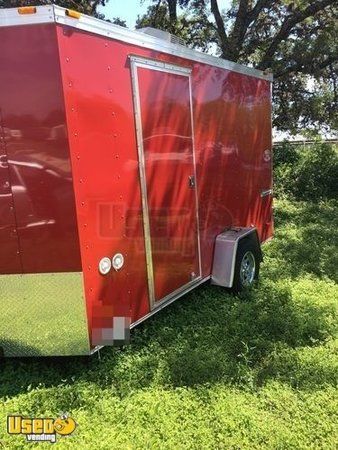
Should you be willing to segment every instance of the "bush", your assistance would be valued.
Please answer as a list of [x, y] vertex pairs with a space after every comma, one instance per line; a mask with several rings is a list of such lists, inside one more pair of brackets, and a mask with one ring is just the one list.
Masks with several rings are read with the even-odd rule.
[[295, 145], [285, 142], [280, 146], [276, 146], [274, 150], [274, 191], [277, 197], [289, 197], [299, 200], [308, 200], [317, 201], [325, 199], [337, 198], [338, 192], [338, 149], [337, 145], [326, 143], [320, 141], [313, 145]]

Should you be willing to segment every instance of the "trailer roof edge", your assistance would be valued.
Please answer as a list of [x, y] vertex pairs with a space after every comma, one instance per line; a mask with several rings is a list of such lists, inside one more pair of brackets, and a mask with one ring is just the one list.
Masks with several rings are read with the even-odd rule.
[[45, 6], [36, 6], [36, 14], [18, 14], [18, 8], [0, 9], [0, 27], [30, 24], [49, 23], [54, 22], [97, 34], [121, 41], [170, 54], [179, 57], [207, 64], [269, 81], [273, 81], [273, 75], [270, 73], [265, 73], [259, 70], [191, 49], [181, 45], [168, 42], [153, 36], [142, 33], [136, 30], [132, 30], [95, 18], [81, 14], [80, 18], [73, 18], [66, 15], [67, 9], [54, 5], [47, 5]]
[[55, 6], [51, 4], [52, 5], [37, 6], [35, 7], [36, 11], [35, 13], [20, 13], [19, 10], [23, 10], [24, 8], [17, 7], [15, 8], [0, 8], [0, 27], [16, 26], [20, 25], [50, 23], [55, 22]]

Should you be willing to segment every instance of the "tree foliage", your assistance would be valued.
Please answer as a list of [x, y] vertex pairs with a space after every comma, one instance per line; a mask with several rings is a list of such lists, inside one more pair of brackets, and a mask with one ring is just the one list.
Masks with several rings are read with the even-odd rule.
[[152, 26], [167, 30], [184, 38], [189, 46], [214, 53], [223, 58], [273, 72], [275, 81], [274, 86], [275, 107], [274, 123], [279, 129], [295, 131], [302, 129], [314, 130], [325, 127], [338, 129], [337, 61], [338, 57], [338, 7], [337, 0], [315, 0], [310, 2], [306, 0], [231, 0], [230, 7], [221, 11], [218, 0], [154, 0], [146, 15], [138, 19], [137, 26]]
[[313, 201], [318, 201], [328, 199], [334, 199], [338, 197], [338, 186], [337, 182], [338, 174], [338, 149], [337, 144], [332, 144], [318, 141], [312, 144], [304, 145], [297, 145], [286, 142], [280, 145], [274, 146], [274, 193], [277, 198], [285, 197], [291, 199]]

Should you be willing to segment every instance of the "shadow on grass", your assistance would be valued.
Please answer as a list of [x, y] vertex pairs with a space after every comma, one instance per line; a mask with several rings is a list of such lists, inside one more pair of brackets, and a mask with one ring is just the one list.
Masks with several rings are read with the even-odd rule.
[[[307, 259], [312, 258], [321, 264], [320, 275], [330, 277], [334, 256], [332, 252], [323, 262], [319, 243], [322, 238], [324, 248], [330, 248], [332, 206], [322, 204], [320, 213], [317, 206], [301, 204], [296, 207], [289, 204], [277, 211], [278, 232], [276, 242], [269, 243], [262, 281], [259, 286], [239, 297], [231, 295], [221, 288], [208, 285], [202, 286], [133, 330], [131, 345], [120, 349], [104, 348], [100, 360], [97, 354], [87, 358], [57, 358], [0, 360], [0, 397], [4, 398], [26, 393], [35, 389], [36, 402], [42, 403], [48, 389], [48, 398], [61, 412], [64, 408], [89, 407], [87, 398], [83, 400], [83, 391], [89, 391], [94, 403], [104, 388], [121, 397], [151, 386], [165, 387], [195, 386], [220, 382], [248, 388], [255, 388], [271, 380], [278, 380], [301, 389], [318, 389], [327, 385], [336, 385], [338, 371], [332, 356], [331, 342], [335, 332], [334, 305], [329, 302], [294, 301], [289, 283], [282, 278], [308, 273], [314, 274], [314, 265]], [[288, 254], [289, 238], [293, 237], [294, 227], [299, 240], [292, 245]]]
[[[38, 357], [42, 355], [36, 350], [36, 349], [18, 342], [17, 341], [9, 340], [10, 339], [3, 340], [2, 338], [1, 342], [0, 351], [0, 358], [4, 358], [6, 354], [8, 357], [8, 355], [4, 350], [5, 348], [9, 348], [11, 349], [11, 353], [9, 356], [14, 355], [26, 355], [34, 357]], [[0, 368], [1, 366], [1, 359], [0, 360]]]
[[319, 387], [337, 382], [337, 372], [322, 364], [322, 353], [312, 360], [312, 371], [298, 361], [299, 355], [293, 351], [299, 347], [309, 347], [325, 342], [333, 332], [332, 324], [328, 318], [332, 312], [330, 307], [299, 307], [294, 304], [289, 289], [266, 283], [240, 298], [227, 294], [218, 287], [204, 286], [133, 331], [131, 345], [120, 350], [106, 348], [101, 351], [101, 360], [96, 354], [89, 358], [48, 358], [31, 360], [25, 359], [2, 360], [0, 397], [10, 397], [37, 388], [53, 388], [49, 394], [61, 408], [67, 398], [75, 406], [81, 406], [81, 391], [86, 384], [94, 393], [96, 389], [110, 389], [122, 397], [136, 390], [154, 386], [166, 387], [189, 386], [219, 382], [249, 387], [259, 386], [271, 379], [280, 379], [298, 388]]
[[[283, 373], [283, 380], [291, 385], [303, 388], [337, 383], [337, 374], [332, 370], [322, 370], [322, 360], [314, 358], [312, 365], [313, 372], [309, 373], [307, 367], [299, 366], [297, 349], [302, 348], [313, 348], [315, 352], [318, 345], [328, 341], [335, 330], [335, 324], [331, 321], [334, 308], [330, 305], [324, 306], [298, 305], [293, 302], [291, 293], [288, 288], [270, 283], [265, 284], [239, 298], [224, 294], [220, 288], [207, 287], [192, 295], [191, 306], [183, 304], [177, 306], [180, 325], [177, 329], [177, 318], [166, 317], [149, 332], [156, 344], [153, 344], [154, 357], [136, 359], [134, 363], [140, 367], [135, 372], [154, 374], [151, 378], [163, 385], [190, 386], [221, 381], [243, 386], [251, 387], [263, 384], [270, 379], [279, 379]], [[287, 374], [281, 363], [282, 359], [275, 358], [283, 354], [288, 366]], [[161, 366], [156, 355], [163, 355]], [[316, 362], [320, 368], [316, 379]], [[149, 364], [153, 365], [149, 373]]]

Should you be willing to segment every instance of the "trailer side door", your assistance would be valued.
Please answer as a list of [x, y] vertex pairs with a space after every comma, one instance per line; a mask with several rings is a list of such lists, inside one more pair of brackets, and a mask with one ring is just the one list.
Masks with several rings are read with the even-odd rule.
[[152, 308], [201, 279], [198, 216], [192, 114], [190, 75], [189, 69], [140, 58], [131, 58], [136, 123], [143, 208], [143, 216], [150, 302]]

